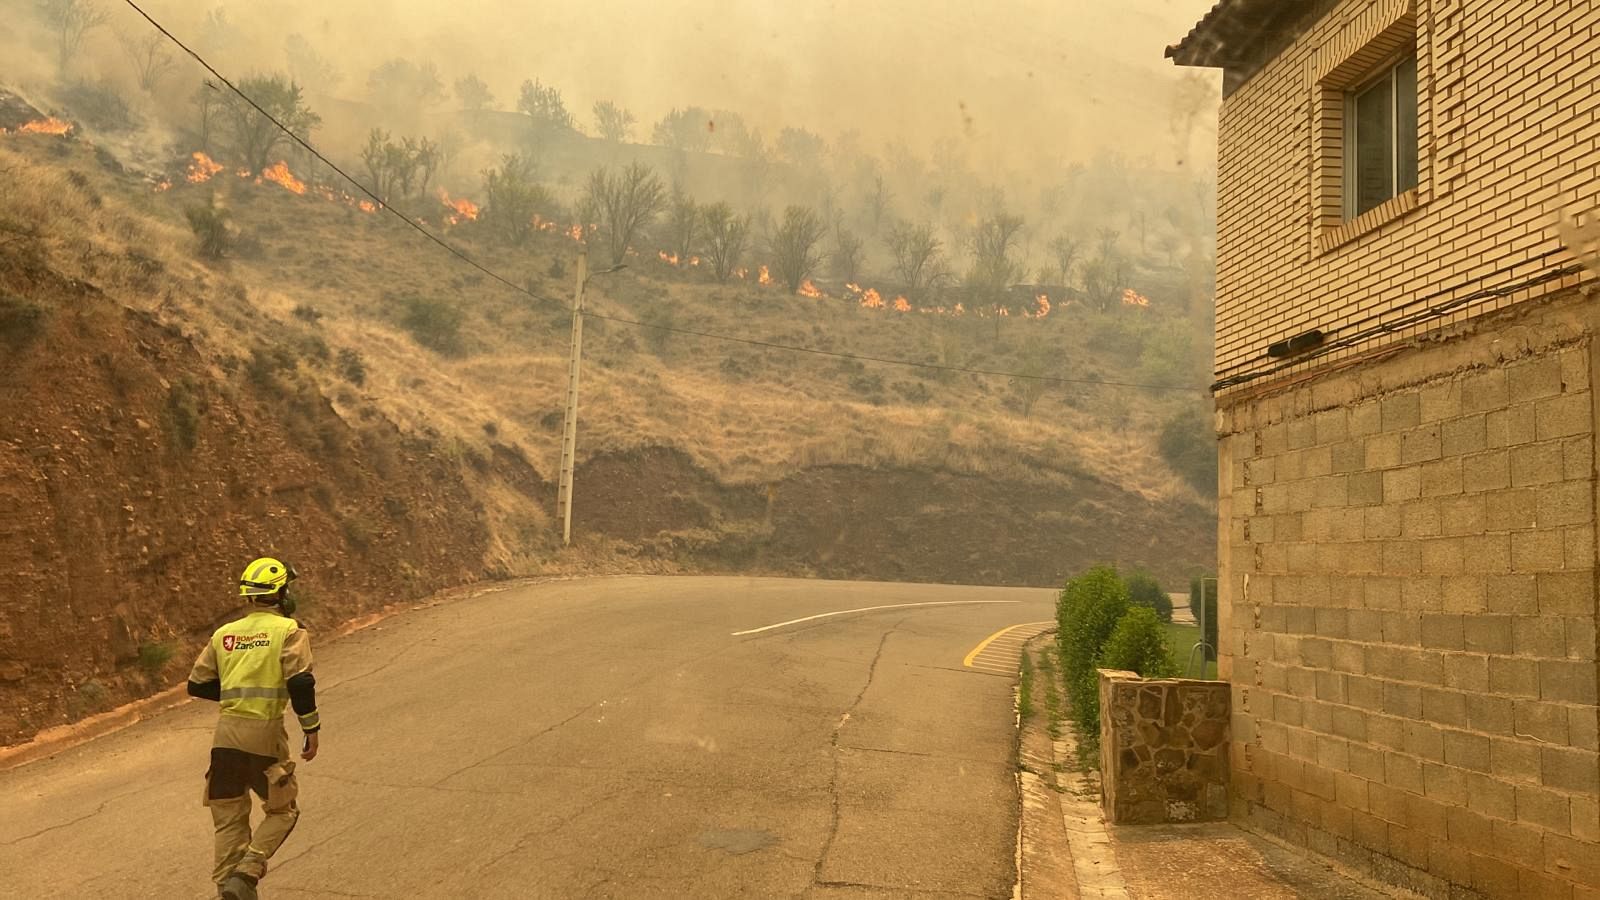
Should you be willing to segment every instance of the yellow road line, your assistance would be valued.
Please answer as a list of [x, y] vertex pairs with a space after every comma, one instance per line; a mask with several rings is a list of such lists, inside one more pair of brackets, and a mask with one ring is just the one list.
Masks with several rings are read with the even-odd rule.
[[963, 667], [973, 667], [973, 660], [994, 641], [1004, 635], [1016, 629], [1036, 625], [1046, 625], [1053, 624], [1052, 620], [1041, 622], [1021, 623], [1004, 628], [987, 637], [974, 648], [963, 660]]

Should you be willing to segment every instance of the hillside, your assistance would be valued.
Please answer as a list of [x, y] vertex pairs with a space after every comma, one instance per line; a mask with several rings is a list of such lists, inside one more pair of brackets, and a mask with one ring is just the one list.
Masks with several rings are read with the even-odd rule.
[[[223, 612], [239, 560], [271, 550], [297, 560], [313, 598], [307, 617], [314, 628], [476, 578], [592, 571], [715, 571], [1046, 586], [1093, 560], [1142, 566], [1173, 582], [1210, 563], [1215, 537], [1211, 504], [1169, 469], [1155, 446], [1163, 423], [1202, 406], [1203, 397], [1088, 385], [1032, 391], [1013, 379], [788, 353], [591, 319], [586, 330], [573, 548], [561, 549], [554, 513], [573, 266], [580, 245], [558, 227], [519, 249], [498, 243], [475, 222], [431, 216], [448, 240], [545, 301], [494, 284], [389, 216], [226, 171], [190, 184], [178, 155], [165, 171], [135, 172], [79, 135], [0, 134], [0, 338], [3, 342], [0, 569], [17, 574], [0, 612], [0, 743], [106, 707], [177, 678], [191, 642]], [[1082, 379], [1140, 380], [1139, 348], [1167, 333], [1187, 284], [1180, 271], [1142, 270], [1136, 283], [1153, 305], [1093, 313], [1059, 290], [1048, 316], [996, 318], [864, 307], [856, 291], [818, 279], [819, 297], [794, 296], [751, 279], [718, 286], [698, 267], [667, 265], [644, 245], [626, 270], [590, 282], [588, 308], [603, 315], [846, 353]], [[185, 210], [223, 208], [237, 244], [224, 260], [200, 260]]]

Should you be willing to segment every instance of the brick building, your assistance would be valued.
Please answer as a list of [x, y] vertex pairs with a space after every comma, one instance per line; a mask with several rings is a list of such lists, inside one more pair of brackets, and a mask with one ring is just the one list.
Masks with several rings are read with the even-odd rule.
[[1220, 458], [1220, 671], [1232, 684], [1234, 813], [1266, 830], [1433, 897], [1600, 898], [1600, 757], [1597, 753], [1597, 402], [1600, 391], [1600, 305], [1592, 253], [1600, 196], [1600, 9], [1596, 0], [1221, 0], [1169, 54], [1178, 64], [1221, 69], [1216, 400]]

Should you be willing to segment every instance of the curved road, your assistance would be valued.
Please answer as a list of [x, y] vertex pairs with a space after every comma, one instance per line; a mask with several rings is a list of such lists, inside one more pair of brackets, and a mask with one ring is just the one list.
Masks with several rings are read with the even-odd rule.
[[[326, 727], [321, 757], [301, 767], [303, 817], [262, 886], [270, 898], [363, 897], [1010, 897], [1017, 816], [1010, 677], [962, 665], [971, 650], [999, 629], [1051, 617], [1050, 591], [731, 578], [613, 578], [524, 587], [403, 614], [318, 649], [319, 699]], [[194, 701], [104, 738], [0, 775], [0, 895], [24, 897], [209, 897], [210, 817], [199, 803], [214, 706]], [[808, 618], [841, 610], [894, 605], [885, 609]]]

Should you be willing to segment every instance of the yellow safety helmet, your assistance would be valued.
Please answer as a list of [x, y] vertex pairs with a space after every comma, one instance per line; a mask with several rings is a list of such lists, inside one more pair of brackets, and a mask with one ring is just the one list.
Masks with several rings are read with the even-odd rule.
[[240, 597], [277, 597], [297, 575], [293, 567], [275, 558], [263, 557], [255, 560], [248, 565], [241, 576], [239, 584]]

